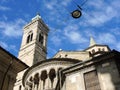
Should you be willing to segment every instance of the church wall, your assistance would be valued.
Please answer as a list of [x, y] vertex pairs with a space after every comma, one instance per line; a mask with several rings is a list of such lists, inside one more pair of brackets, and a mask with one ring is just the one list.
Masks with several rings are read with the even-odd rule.
[[85, 90], [84, 75], [83, 77], [84, 73], [89, 72], [95, 70], [95, 68], [93, 65], [92, 67], [86, 68], [79, 71], [75, 71], [72, 73], [67, 74], [66, 76], [66, 80], [64, 85], [62, 89], [63, 90]]
[[[66, 77], [65, 82], [61, 90], [86, 90], [87, 87], [86, 86], [86, 82], [87, 84], [92, 85], [94, 86], [94, 83], [97, 82], [98, 86], [93, 88], [100, 88], [100, 90], [120, 90], [120, 77], [118, 72], [118, 68], [116, 66], [115, 60], [111, 60], [109, 61], [110, 60], [106, 61], [106, 62], [95, 65], [94, 65], [81, 69], [78, 70], [77, 68], [72, 70], [74, 70], [74, 72], [69, 73], [65, 74]], [[96, 73], [98, 78], [98, 80], [91, 79], [90, 78], [90, 74], [88, 77], [89, 77], [87, 80], [89, 79], [90, 80], [91, 80], [92, 83], [89, 82], [89, 83], [88, 84], [86, 80], [85, 79], [85, 74], [93, 71], [94, 71], [98, 72]], [[96, 89], [89, 89], [92, 90], [98, 90]]]
[[104, 90], [119, 90], [120, 88], [120, 76], [118, 72], [118, 68], [116, 66], [115, 60], [113, 61], [104, 63], [100, 66], [98, 68], [98, 72], [100, 73], [98, 73], [101, 86], [101, 89]]
[[76, 72], [75, 74], [71, 75], [66, 78], [66, 86], [65, 84], [66, 89], [61, 89], [64, 90], [78, 90], [82, 89], [83, 90], [84, 88], [84, 83], [81, 81], [85, 80], [83, 79], [83, 75], [80, 73]]

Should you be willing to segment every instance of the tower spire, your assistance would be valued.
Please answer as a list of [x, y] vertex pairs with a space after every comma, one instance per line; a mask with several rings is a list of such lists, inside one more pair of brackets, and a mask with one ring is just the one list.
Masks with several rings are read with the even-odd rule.
[[96, 44], [96, 43], [92, 36], [90, 38], [90, 43], [89, 47], [90, 47]]

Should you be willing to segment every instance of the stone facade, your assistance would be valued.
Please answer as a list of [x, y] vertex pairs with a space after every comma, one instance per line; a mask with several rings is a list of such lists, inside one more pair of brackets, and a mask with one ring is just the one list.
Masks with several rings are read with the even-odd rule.
[[56, 90], [120, 90], [120, 70], [119, 72], [120, 68], [119, 66], [120, 62], [120, 52], [114, 51], [114, 50], [112, 51], [107, 53], [99, 56], [100, 57], [96, 57], [85, 62], [82, 62], [78, 63], [75, 65], [62, 70], [60, 73], [62, 74], [61, 79], [63, 75], [65, 77], [64, 82], [62, 78], [60, 82], [59, 81], [59, 85], [58, 85]]

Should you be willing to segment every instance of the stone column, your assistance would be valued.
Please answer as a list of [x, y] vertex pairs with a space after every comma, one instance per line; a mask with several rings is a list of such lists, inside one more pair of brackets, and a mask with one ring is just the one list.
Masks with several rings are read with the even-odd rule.
[[43, 36], [44, 38], [43, 42], [44, 40], [43, 45], [44, 46], [46, 47], [46, 35]]
[[38, 90], [42, 90], [41, 87], [41, 79], [39, 79], [39, 81]]
[[57, 83], [58, 77], [57, 78], [57, 73], [58, 69], [56, 67], [55, 69], [56, 77], [54, 79], [53, 84], [53, 88], [55, 88]]

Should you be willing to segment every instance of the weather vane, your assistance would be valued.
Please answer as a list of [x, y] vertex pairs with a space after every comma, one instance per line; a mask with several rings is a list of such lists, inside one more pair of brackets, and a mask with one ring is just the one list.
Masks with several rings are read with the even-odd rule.
[[82, 8], [81, 7], [82, 6], [89, 0], [85, 0], [80, 7], [80, 4], [79, 6], [75, 1], [71, 0], [76, 4], [76, 6], [79, 8], [71, 12], [72, 17], [78, 19], [76, 18], [80, 18], [82, 15]]

